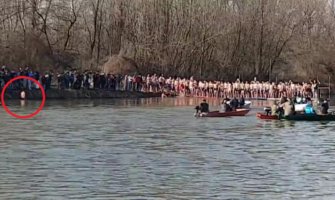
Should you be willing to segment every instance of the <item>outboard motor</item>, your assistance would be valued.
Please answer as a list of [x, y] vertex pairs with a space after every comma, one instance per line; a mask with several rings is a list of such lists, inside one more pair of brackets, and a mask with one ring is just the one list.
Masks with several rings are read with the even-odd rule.
[[196, 106], [195, 108], [196, 112], [194, 115], [199, 117], [200, 113], [200, 106]]
[[270, 115], [271, 113], [271, 107], [265, 107], [264, 110], [266, 113], [266, 115]]

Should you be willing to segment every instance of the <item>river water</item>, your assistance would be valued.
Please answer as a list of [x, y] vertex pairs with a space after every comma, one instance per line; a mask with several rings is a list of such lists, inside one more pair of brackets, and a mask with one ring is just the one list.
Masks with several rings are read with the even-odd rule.
[[[36, 118], [28, 120], [17, 120], [9, 116], [1, 108], [0, 115], [0, 199], [135, 199], [290, 199], [335, 199], [335, 123], [268, 121], [260, 121], [255, 118], [256, 111], [261, 109], [263, 102], [254, 102], [257, 108], [247, 116], [239, 118], [197, 119], [193, 118], [195, 99], [178, 98], [176, 99], [108, 100], [88, 101], [49, 101], [42, 112]], [[29, 104], [23, 107], [13, 101], [9, 107], [16, 112], [23, 111], [28, 113], [38, 106]]]

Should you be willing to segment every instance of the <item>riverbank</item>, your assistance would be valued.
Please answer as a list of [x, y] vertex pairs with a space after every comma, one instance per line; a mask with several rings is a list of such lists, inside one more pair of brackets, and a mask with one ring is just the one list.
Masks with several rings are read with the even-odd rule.
[[[57, 100], [64, 99], [98, 99], [119, 98], [146, 98], [159, 97], [162, 95], [159, 93], [146, 93], [142, 92], [120, 91], [97, 90], [66, 90], [50, 89], [46, 91], [46, 98], [49, 99], [53, 99]], [[27, 91], [26, 95], [28, 100], [40, 100], [42, 99], [42, 95], [40, 90], [33, 90], [31, 91]], [[11, 99], [15, 100], [20, 98], [20, 91], [6, 91], [5, 95], [5, 99]]]

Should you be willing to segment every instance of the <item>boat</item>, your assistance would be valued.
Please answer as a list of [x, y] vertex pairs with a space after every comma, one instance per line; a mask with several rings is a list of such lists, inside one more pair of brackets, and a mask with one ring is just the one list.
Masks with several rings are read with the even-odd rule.
[[249, 113], [250, 110], [248, 109], [237, 109], [236, 111], [224, 112], [214, 111], [207, 113], [196, 114], [196, 117], [225, 117], [240, 116], [244, 116]]
[[287, 116], [280, 117], [276, 115], [269, 115], [261, 113], [257, 113], [256, 116], [257, 118], [265, 120], [278, 120], [283, 119], [281, 120], [296, 121], [335, 121], [335, 114], [322, 115], [316, 114], [298, 114]]

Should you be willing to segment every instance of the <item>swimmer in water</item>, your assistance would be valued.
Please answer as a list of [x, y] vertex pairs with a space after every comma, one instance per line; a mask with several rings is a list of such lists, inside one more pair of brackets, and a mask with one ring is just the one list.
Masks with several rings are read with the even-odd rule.
[[22, 100], [26, 100], [26, 93], [23, 89], [20, 94], [20, 99]]

